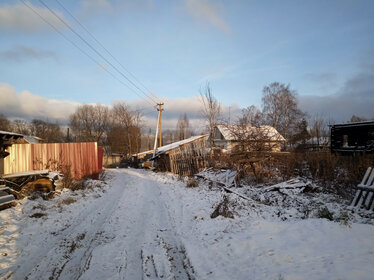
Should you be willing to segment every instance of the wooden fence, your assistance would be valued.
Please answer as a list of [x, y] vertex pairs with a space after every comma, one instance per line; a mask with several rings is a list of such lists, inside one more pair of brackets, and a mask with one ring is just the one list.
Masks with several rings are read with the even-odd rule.
[[207, 156], [205, 142], [206, 139], [204, 137], [198, 140], [178, 147], [167, 152], [170, 160], [170, 168], [172, 172], [181, 176], [189, 176], [197, 173], [206, 167], [208, 162], [207, 160]]
[[70, 170], [71, 176], [76, 179], [80, 179], [85, 176], [99, 173], [98, 154], [97, 142], [87, 142], [85, 143], [59, 143], [37, 144], [15, 144], [8, 148], [9, 155], [4, 160], [4, 174], [9, 174], [13, 173], [47, 169], [54, 171], [61, 171], [65, 172]]

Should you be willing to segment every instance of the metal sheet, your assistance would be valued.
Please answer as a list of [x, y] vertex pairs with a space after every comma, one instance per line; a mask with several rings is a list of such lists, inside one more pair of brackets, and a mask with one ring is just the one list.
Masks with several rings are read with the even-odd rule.
[[97, 143], [95, 142], [87, 142], [85, 143], [59, 143], [37, 144], [14, 144], [6, 150], [11, 154], [4, 159], [4, 174], [9, 174], [13, 173], [47, 169], [55, 171], [59, 171], [70, 170], [72, 177], [79, 179], [89, 175], [99, 173]]

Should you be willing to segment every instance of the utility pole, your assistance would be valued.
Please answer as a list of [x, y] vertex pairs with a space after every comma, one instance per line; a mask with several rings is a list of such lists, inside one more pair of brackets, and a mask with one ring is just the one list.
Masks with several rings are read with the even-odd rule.
[[162, 117], [161, 119], [162, 111], [163, 111], [162, 107], [164, 104], [165, 103], [160, 103], [158, 104], [159, 108], [157, 109], [159, 112], [159, 131], [160, 129], [159, 147], [163, 146], [162, 145]]
[[157, 111], [159, 112], [158, 115], [158, 122], [157, 122], [155, 138], [154, 147], [153, 157], [154, 157], [156, 152], [157, 146], [158, 131], [160, 130], [159, 143], [159, 147], [163, 146], [162, 145], [162, 131], [161, 133], [162, 124], [161, 120], [162, 114], [162, 110], [163, 112], [162, 105], [163, 107], [164, 103], [159, 103], [157, 104], [158, 106]]

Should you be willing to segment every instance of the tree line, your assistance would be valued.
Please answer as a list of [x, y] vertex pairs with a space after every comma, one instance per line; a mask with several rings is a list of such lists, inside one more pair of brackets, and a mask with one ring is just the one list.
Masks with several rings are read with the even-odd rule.
[[64, 128], [56, 122], [52, 122], [47, 120], [34, 119], [30, 122], [18, 119], [11, 121], [0, 113], [0, 130], [39, 137], [41, 141], [49, 143], [58, 142], [96, 142], [109, 153], [119, 153], [127, 155], [139, 152], [141, 148], [141, 127], [142, 123], [140, 111], [133, 110], [124, 102], [118, 102], [110, 108], [107, 106], [98, 104], [94, 105], [84, 105], [77, 107], [76, 111], [69, 116], [69, 125]]
[[[134, 110], [124, 102], [120, 102], [110, 107], [98, 104], [94, 105], [80, 105], [74, 113], [70, 115], [68, 125], [62, 126], [56, 122], [38, 119], [34, 119], [30, 122], [19, 119], [11, 121], [0, 113], [0, 130], [9, 131], [26, 135], [31, 135], [39, 137], [45, 142], [83, 142], [95, 141], [109, 153], [118, 153], [129, 155], [139, 152], [143, 149], [152, 149], [154, 138], [151, 132], [145, 133], [142, 129], [143, 123], [140, 111]], [[321, 116], [309, 116], [299, 108], [297, 101], [297, 93], [287, 85], [277, 82], [273, 82], [262, 89], [262, 103], [260, 108], [253, 105], [242, 110], [240, 115], [236, 121], [236, 125], [257, 127], [268, 125], [274, 127], [290, 144], [304, 142], [308, 139], [313, 138], [319, 143], [320, 139], [327, 136], [329, 131], [327, 120]], [[214, 96], [208, 82], [200, 91], [202, 110], [202, 116], [207, 122], [205, 132], [210, 134], [210, 139], [213, 140], [214, 127], [218, 124], [228, 122], [222, 118], [221, 105]], [[165, 144], [185, 139], [194, 135], [194, 131], [190, 124], [187, 114], [185, 113], [180, 115], [176, 125], [176, 129], [163, 131], [163, 136]], [[367, 120], [353, 115], [350, 121], [354, 122]]]

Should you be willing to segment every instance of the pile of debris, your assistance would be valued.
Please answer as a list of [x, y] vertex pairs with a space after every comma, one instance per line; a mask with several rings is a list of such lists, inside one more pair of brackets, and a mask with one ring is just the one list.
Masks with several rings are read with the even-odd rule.
[[50, 172], [47, 170], [41, 170], [39, 171], [35, 171], [16, 173], [12, 174], [4, 175], [0, 178], [0, 210], [2, 210], [16, 205], [16, 200], [21, 199], [35, 193], [39, 193], [43, 199], [49, 199], [53, 197], [55, 189], [62, 185], [62, 179], [61, 175], [57, 172]]

